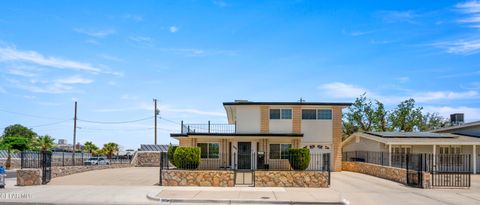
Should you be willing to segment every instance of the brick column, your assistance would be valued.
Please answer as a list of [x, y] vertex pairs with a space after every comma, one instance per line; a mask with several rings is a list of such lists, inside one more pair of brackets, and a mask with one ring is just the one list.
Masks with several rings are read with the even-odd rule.
[[261, 133], [269, 133], [269, 107], [267, 106], [260, 106], [260, 112], [261, 116], [260, 123], [261, 123], [260, 128]]
[[342, 150], [341, 146], [342, 140], [342, 107], [340, 106], [334, 106], [332, 110], [332, 129], [333, 129], [332, 133], [333, 137], [332, 143], [333, 164], [332, 171], [341, 171], [342, 167]]
[[292, 110], [292, 132], [296, 134], [300, 134], [301, 132], [301, 107], [299, 106], [294, 106]]

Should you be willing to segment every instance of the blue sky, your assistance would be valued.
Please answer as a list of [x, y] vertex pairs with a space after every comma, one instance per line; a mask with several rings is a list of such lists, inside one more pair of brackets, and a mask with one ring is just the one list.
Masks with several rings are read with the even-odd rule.
[[143, 119], [153, 115], [153, 97], [158, 99], [162, 117], [171, 121], [159, 120], [159, 143], [170, 143], [169, 133], [179, 129], [178, 121], [195, 122], [227, 122], [221, 102], [239, 99], [258, 101], [297, 101], [301, 96], [308, 101], [333, 101], [350, 102], [365, 91], [369, 97], [381, 100], [390, 108], [405, 99], [412, 97], [429, 112], [438, 112], [444, 116], [454, 112], [465, 112], [467, 121], [480, 120], [480, 1], [224, 1], [67, 1], [21, 1], [3, 2], [0, 11], [0, 129], [14, 123], [20, 123], [32, 128], [40, 134], [47, 134], [72, 141], [73, 101], [78, 100], [78, 121], [78, 142], [91, 140], [98, 144], [114, 141], [127, 148], [138, 148], [140, 143], [153, 143], [153, 119], [124, 124], [99, 124], [84, 121], [110, 122]]

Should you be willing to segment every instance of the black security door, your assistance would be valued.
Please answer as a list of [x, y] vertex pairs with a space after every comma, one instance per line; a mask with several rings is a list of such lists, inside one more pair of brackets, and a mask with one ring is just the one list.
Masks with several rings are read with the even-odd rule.
[[251, 142], [238, 142], [238, 169], [251, 169]]

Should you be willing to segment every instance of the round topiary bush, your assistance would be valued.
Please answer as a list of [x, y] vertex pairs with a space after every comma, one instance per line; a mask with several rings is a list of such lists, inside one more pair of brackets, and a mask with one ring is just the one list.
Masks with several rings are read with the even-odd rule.
[[288, 151], [288, 157], [290, 165], [294, 170], [305, 170], [308, 168], [310, 161], [310, 150], [307, 148], [290, 148]]
[[176, 167], [182, 169], [195, 169], [199, 166], [200, 162], [200, 148], [198, 147], [177, 147], [174, 153], [174, 162]]
[[175, 150], [176, 150], [178, 146], [169, 145], [168, 150], [168, 157], [169, 161], [172, 165], [177, 166], [174, 161], [174, 156]]

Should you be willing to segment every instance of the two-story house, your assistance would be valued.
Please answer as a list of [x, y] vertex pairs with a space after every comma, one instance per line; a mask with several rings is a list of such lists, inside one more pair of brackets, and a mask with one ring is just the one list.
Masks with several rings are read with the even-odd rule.
[[[172, 133], [171, 136], [179, 141], [179, 146], [196, 146], [201, 148], [201, 159], [204, 164], [211, 164], [215, 162], [221, 167], [241, 169], [256, 169], [263, 165], [277, 165], [282, 161], [286, 161], [286, 153], [289, 148], [297, 148], [302, 147], [309, 148], [311, 153], [329, 153], [332, 171], [341, 171], [342, 109], [351, 105], [351, 103], [305, 102], [254, 102], [242, 100], [223, 103], [228, 119], [228, 124], [186, 124], [182, 123], [182, 133]], [[322, 160], [314, 158], [311, 163]]]

